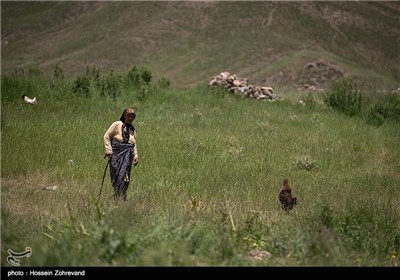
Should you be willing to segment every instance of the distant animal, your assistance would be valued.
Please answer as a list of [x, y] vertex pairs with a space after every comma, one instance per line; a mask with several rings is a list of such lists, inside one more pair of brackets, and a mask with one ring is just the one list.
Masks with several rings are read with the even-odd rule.
[[37, 101], [36, 97], [32, 98], [32, 99], [30, 98], [26, 95], [22, 95], [22, 99], [25, 100], [23, 101], [29, 104], [36, 104], [37, 102]]
[[297, 203], [297, 197], [292, 197], [291, 188], [288, 182], [288, 179], [284, 179], [283, 184], [283, 188], [279, 194], [279, 196], [278, 197], [281, 204], [283, 210], [288, 211], [292, 209]]

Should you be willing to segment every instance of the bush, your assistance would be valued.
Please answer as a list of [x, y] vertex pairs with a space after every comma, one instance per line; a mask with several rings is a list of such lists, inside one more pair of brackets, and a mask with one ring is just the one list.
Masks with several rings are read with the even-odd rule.
[[164, 77], [160, 78], [157, 82], [157, 85], [161, 88], [169, 88], [171, 84], [170, 80]]
[[121, 94], [122, 90], [122, 79], [121, 75], [117, 73], [113, 70], [111, 70], [111, 72], [107, 75], [103, 76], [101, 82], [101, 93], [103, 96], [108, 95], [112, 97], [114, 101], [115, 101], [117, 97]]
[[100, 81], [100, 70], [94, 66], [91, 67], [87, 66], [85, 75], [90, 79], [94, 81], [96, 86], [100, 86], [101, 82]]
[[59, 79], [64, 79], [65, 77], [63, 69], [58, 65], [60, 64], [56, 64], [54, 68], [54, 78]]
[[134, 65], [134, 66], [130, 67], [132, 68], [128, 71], [127, 76], [128, 79], [134, 86], [149, 85], [152, 79], [152, 74], [150, 70], [149, 70], [145, 67], [139, 68]]
[[328, 106], [349, 116], [353, 116], [361, 114], [362, 100], [362, 96], [356, 85], [352, 81], [348, 79], [344, 79], [337, 82], [333, 85], [331, 89], [324, 97], [324, 103], [328, 105]]
[[141, 70], [141, 77], [143, 81], [147, 84], [151, 84], [150, 83], [152, 79], [152, 74], [150, 70], [145, 67], [142, 67]]
[[367, 119], [367, 123], [373, 125], [377, 126], [381, 126], [384, 122], [385, 120], [383, 115], [377, 110], [371, 109], [371, 110], [368, 115]]
[[382, 96], [381, 100], [374, 105], [371, 109], [368, 116], [368, 123], [373, 124], [378, 126], [383, 124], [385, 120], [400, 123], [400, 96], [395, 94], [389, 94]]
[[137, 85], [139, 83], [140, 79], [140, 75], [138, 70], [136, 66], [134, 64], [128, 72], [127, 75], [128, 80], [134, 85]]
[[73, 92], [74, 93], [80, 96], [86, 96], [86, 97], [90, 95], [90, 81], [88, 77], [86, 76], [78, 76], [76, 80], [74, 81], [73, 90], [72, 88]]

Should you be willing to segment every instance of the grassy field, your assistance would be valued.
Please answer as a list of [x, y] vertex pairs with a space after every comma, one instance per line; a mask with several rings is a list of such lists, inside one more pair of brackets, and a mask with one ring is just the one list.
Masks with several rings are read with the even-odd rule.
[[[124, 86], [120, 95], [115, 99], [101, 95], [98, 89], [92, 87], [88, 97], [72, 94], [73, 80], [58, 80], [41, 76], [3, 76], [1, 84], [1, 266], [9, 266], [5, 258], [8, 249], [18, 252], [29, 246], [33, 249], [31, 257], [21, 259], [21, 266], [392, 266], [397, 263], [400, 250], [400, 129], [398, 123], [385, 122], [382, 126], [369, 125], [362, 117], [350, 117], [332, 110], [323, 103], [321, 93], [313, 93], [312, 101], [304, 106], [297, 103], [305, 94], [281, 88], [276, 89], [281, 99], [273, 102], [240, 98], [221, 91], [211, 90], [204, 84], [185, 89], [150, 87], [143, 92], [133, 87]], [[134, 122], [138, 135], [139, 166], [133, 168], [127, 203], [117, 203], [111, 198], [112, 188], [107, 175], [101, 198], [97, 200], [106, 163], [102, 137], [109, 124], [118, 119], [125, 107], [135, 107], [138, 115]], [[288, 213], [282, 211], [277, 196], [287, 177], [300, 204]], [[31, 97], [38, 96], [38, 105], [27, 105], [20, 98], [24, 93]], [[256, 249], [265, 254], [258, 260], [252, 256]], [[44, 190], [57, 185], [56, 191]]]

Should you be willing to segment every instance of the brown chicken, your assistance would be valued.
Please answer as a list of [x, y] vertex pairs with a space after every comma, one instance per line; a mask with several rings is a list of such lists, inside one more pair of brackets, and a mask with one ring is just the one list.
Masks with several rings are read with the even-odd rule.
[[292, 197], [291, 189], [288, 182], [288, 179], [284, 179], [283, 186], [283, 188], [279, 194], [279, 196], [278, 197], [281, 204], [283, 210], [288, 211], [292, 209], [297, 203], [297, 197]]

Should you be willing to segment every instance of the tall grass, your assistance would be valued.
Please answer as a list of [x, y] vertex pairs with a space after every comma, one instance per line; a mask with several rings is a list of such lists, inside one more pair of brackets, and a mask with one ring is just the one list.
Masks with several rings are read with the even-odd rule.
[[[29, 245], [32, 249], [32, 257], [20, 260], [23, 266], [95, 266], [99, 265], [122, 266], [387, 266], [394, 265], [400, 250], [400, 175], [399, 125], [388, 121], [379, 126], [370, 125], [362, 118], [350, 118], [317, 102], [312, 106], [298, 105], [296, 94], [281, 90], [282, 101], [267, 102], [235, 97], [224, 92], [211, 90], [205, 85], [185, 89], [150, 87], [136, 88], [125, 85], [117, 98], [101, 95], [100, 89], [92, 88], [89, 96], [80, 96], [73, 93], [73, 81], [48, 79], [44, 77], [17, 77], [3, 76], [1, 108], [1, 163], [2, 256], [7, 256], [7, 249], [21, 251]], [[138, 135], [139, 165], [132, 170], [132, 181], [128, 191], [128, 203], [117, 203], [112, 200], [112, 188], [107, 177], [101, 196], [97, 201], [105, 164], [102, 137], [108, 126], [119, 117], [125, 107], [137, 108], [137, 117], [134, 122]], [[284, 178], [288, 178], [299, 204], [288, 214], [281, 210], [277, 197]], [[38, 104], [33, 106], [23, 103], [20, 95], [38, 96]], [[250, 256], [255, 249], [269, 252], [270, 256], [256, 260]], [[57, 191], [45, 191], [48, 186], [58, 186]], [[1, 265], [8, 266], [6, 258], [2, 258]]]

